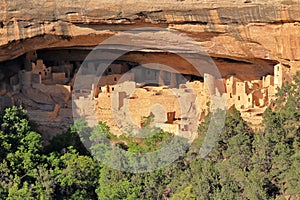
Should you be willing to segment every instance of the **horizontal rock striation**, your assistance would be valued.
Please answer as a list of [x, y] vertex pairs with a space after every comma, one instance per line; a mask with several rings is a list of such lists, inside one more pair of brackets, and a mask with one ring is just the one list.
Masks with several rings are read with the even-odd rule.
[[[40, 58], [47, 62], [47, 68], [52, 66], [56, 70], [54, 78], [61, 77], [63, 67], [58, 68], [65, 65], [64, 61], [74, 64], [74, 67], [78, 67], [90, 50], [100, 43], [120, 32], [137, 28], [154, 27], [176, 30], [188, 36], [211, 56], [225, 79], [233, 76], [241, 81], [259, 80], [264, 76], [274, 74], [274, 66], [280, 63], [292, 73], [300, 69], [300, 5], [298, 0], [172, 0], [161, 1], [155, 0], [150, 1], [142, 0], [137, 1], [129, 0], [66, 0], [62, 1], [52, 0], [34, 0], [30, 1], [18, 0], [0, 0], [0, 87], [2, 98], [3, 106], [12, 99], [26, 105], [32, 118], [40, 124], [41, 132], [51, 131], [57, 133], [67, 129], [72, 120], [71, 114], [72, 108], [70, 98], [70, 91], [62, 86], [50, 86], [45, 83], [38, 87], [30, 87], [18, 93], [18, 83], [13, 89], [15, 93], [8, 92], [7, 88], [13, 87], [12, 83], [16, 81], [20, 71], [25, 69], [27, 76], [31, 69], [27, 69], [24, 62], [32, 52], [37, 53]], [[174, 53], [162, 51], [144, 51], [133, 51], [120, 57], [120, 60], [132, 63], [146, 64], [154, 61], [171, 67], [181, 73], [193, 75], [199, 75], [188, 62]], [[182, 51], [182, 47], [186, 46], [185, 42], [179, 41], [163, 48], [163, 40], [167, 40], [172, 36], [167, 33], [158, 39], [149, 38], [148, 44], [157, 44], [157, 49], [172, 49], [191, 57], [190, 51]], [[61, 63], [57, 66], [48, 63]], [[51, 87], [62, 87], [60, 90]], [[171, 39], [176, 42], [176, 37]], [[138, 38], [134, 43], [139, 43]], [[28, 67], [33, 63], [27, 63]], [[72, 75], [76, 72], [71, 70]], [[66, 75], [70, 75], [70, 70]]]
[[94, 46], [118, 32], [138, 27], [151, 26], [159, 26], [178, 30], [187, 34], [197, 41], [212, 56], [246, 61], [265, 66], [264, 60], [271, 60], [287, 64], [296, 70], [299, 66], [300, 54], [299, 36], [300, 6], [296, 0], [268, 1], [252, 0], [248, 1], [214, 0], [199, 1], [195, 0], [186, 0], [148, 1], [133, 1], [91, 0], [87, 1], [79, 0], [58, 1], [54, 0], [12, 1], [0, 0], [0, 61], [11, 59], [32, 50], [55, 47], [86, 46]]

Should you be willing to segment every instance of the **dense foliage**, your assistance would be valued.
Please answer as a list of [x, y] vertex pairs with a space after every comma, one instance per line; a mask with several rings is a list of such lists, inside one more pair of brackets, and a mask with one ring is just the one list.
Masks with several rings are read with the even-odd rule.
[[[203, 142], [209, 123], [209, 117], [199, 127], [199, 136], [192, 144], [185, 154], [170, 165], [152, 172], [138, 173], [133, 173], [117, 171], [97, 162], [84, 147], [77, 133], [80, 126], [71, 126], [68, 132], [55, 137], [47, 145], [43, 144], [40, 134], [34, 131], [25, 111], [19, 107], [7, 108], [0, 117], [0, 199], [114, 199], [170, 199], [174, 200], [189, 199], [247, 199], [251, 200], [276, 199], [300, 199], [300, 81], [300, 73], [294, 79], [294, 83], [286, 85], [278, 92], [279, 97], [273, 110], [269, 108], [264, 112], [262, 130], [254, 132], [242, 118], [239, 112], [234, 109], [226, 115], [225, 126], [215, 147], [205, 158], [199, 158], [199, 150]], [[103, 140], [103, 136], [110, 139], [114, 145], [118, 145], [127, 152], [141, 152], [152, 151], [168, 143], [172, 135], [161, 131], [157, 134], [140, 141], [127, 136], [116, 137], [109, 132], [109, 128], [103, 123], [99, 123], [96, 130], [90, 135], [80, 135], [84, 144], [93, 150], [95, 141]], [[87, 122], [81, 121], [77, 123], [85, 124]]]

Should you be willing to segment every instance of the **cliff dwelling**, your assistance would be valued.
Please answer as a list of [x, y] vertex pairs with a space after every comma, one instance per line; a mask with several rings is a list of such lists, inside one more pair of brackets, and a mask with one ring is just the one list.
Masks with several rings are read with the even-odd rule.
[[300, 0], [99, 0], [0, 0], [0, 199], [18, 200], [23, 199], [137, 199], [176, 200], [221, 199], [300, 200], [300, 15]]
[[[101, 120], [109, 122], [112, 117], [111, 109], [121, 110], [127, 103], [133, 123], [141, 127], [141, 117], [153, 116], [155, 124], [171, 129], [189, 129], [188, 124], [181, 127], [175, 124], [186, 119], [183, 112], [177, 109], [179, 102], [175, 100], [180, 96], [188, 100], [194, 99], [199, 108], [198, 122], [202, 121], [212, 105], [208, 103], [211, 95], [226, 95], [227, 110], [234, 106], [241, 111], [244, 118], [254, 124], [259, 124], [263, 110], [272, 104], [277, 87], [281, 87], [282, 83], [291, 80], [289, 74], [294, 74], [300, 67], [299, 23], [300, 19], [298, 4], [293, 2], [253, 1], [218, 1], [218, 3], [185, 1], [156, 2], [152, 4], [141, 2], [126, 2], [126, 12], [121, 11], [124, 2], [106, 1], [100, 4], [94, 0], [82, 2], [75, 6], [73, 1], [65, 0], [44, 6], [38, 1], [27, 4], [20, 2], [3, 1], [0, 13], [0, 108], [12, 105], [24, 105], [32, 119], [37, 122], [42, 132], [59, 133], [67, 129], [72, 121], [71, 95], [76, 93], [78, 102], [85, 106], [85, 99], [92, 99], [96, 105], [87, 104], [86, 109], [97, 110], [98, 114], [94, 120]], [[210, 55], [220, 71], [222, 80], [216, 80], [218, 85], [221, 81], [226, 91], [215, 91], [208, 95], [208, 91], [215, 87], [215, 80], [208, 75], [200, 74], [193, 70], [191, 64], [171, 53], [160, 51], [132, 51], [117, 58], [107, 70], [101, 80], [78, 91], [74, 91], [73, 87], [76, 74], [89, 52], [97, 45], [118, 33], [142, 27], [159, 27], [185, 34], [191, 38]], [[175, 68], [177, 73], [147, 68], [147, 64], [154, 62]], [[88, 67], [94, 73], [100, 65], [90, 63]], [[144, 73], [149, 83], [137, 78], [139, 73]], [[178, 49], [185, 44], [178, 41], [171, 48]], [[130, 95], [123, 88], [127, 86], [136, 92]], [[162, 36], [162, 41], [166, 41], [168, 36], [166, 31]], [[162, 103], [164, 108], [154, 106], [157, 102]], [[161, 45], [160, 41], [151, 41], [156, 45]], [[110, 102], [114, 97], [115, 105]], [[86, 115], [79, 110], [80, 115]]]
[[[87, 78], [100, 73], [99, 71], [106, 62], [105, 60], [94, 62], [83, 62], [92, 48], [88, 47], [78, 47], [76, 48], [60, 49], [60, 48], [32, 51], [14, 59], [0, 63], [0, 68], [5, 75], [1, 80], [1, 108], [13, 105], [21, 105], [26, 108], [31, 119], [37, 122], [41, 131], [56, 134], [67, 128], [72, 121], [72, 105], [71, 96], [74, 95], [75, 108], [78, 115], [86, 117], [92, 124], [102, 120], [107, 123], [116, 135], [121, 133], [120, 127], [127, 127], [125, 118], [129, 117], [134, 125], [138, 127], [143, 127], [142, 117], [151, 117], [153, 125], [167, 131], [175, 133], [182, 131], [197, 131], [197, 126], [191, 124], [201, 123], [212, 108], [210, 102], [212, 97], [226, 95], [226, 106], [228, 110], [234, 107], [240, 110], [244, 119], [256, 125], [261, 122], [263, 112], [275, 99], [276, 89], [287, 81], [291, 81], [289, 67], [274, 61], [261, 60], [260, 62], [253, 63], [246, 61], [212, 57], [221, 72], [222, 78], [217, 80], [209, 74], [200, 74], [193, 69], [188, 62], [174, 54], [166, 52], [141, 52], [135, 51], [124, 54], [107, 67], [100, 78], [87, 87], [80, 90], [73, 90], [76, 74], [82, 65], [86, 65], [84, 73]], [[174, 71], [151, 68], [146, 64], [154, 60], [177, 70]], [[192, 123], [190, 113], [197, 115], [197, 121]], [[124, 115], [125, 106], [128, 112], [128, 116]], [[89, 113], [97, 113], [93, 116]], [[222, 87], [217, 86], [221, 83]]]

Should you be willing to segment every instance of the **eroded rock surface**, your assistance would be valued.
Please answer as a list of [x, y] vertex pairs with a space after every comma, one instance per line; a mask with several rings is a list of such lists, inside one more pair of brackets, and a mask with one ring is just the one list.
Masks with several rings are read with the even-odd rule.
[[[8, 99], [22, 99], [35, 110], [43, 109], [46, 111], [44, 124], [48, 126], [47, 119], [51, 119], [59, 131], [61, 122], [72, 120], [64, 118], [70, 114], [70, 108], [64, 108], [69, 100], [70, 94], [65, 93], [64, 89], [53, 92], [50, 85], [59, 83], [64, 85], [65, 81], [62, 72], [55, 68], [56, 73], [51, 77], [51, 81], [55, 79], [54, 83], [44, 82], [49, 86], [28, 87], [16, 98], [14, 93], [10, 93], [7, 89], [14, 86], [6, 86], [4, 82], [8, 83], [21, 70], [31, 70], [26, 68], [23, 57], [29, 53], [40, 49], [39, 57], [52, 63], [51, 57], [60, 58], [62, 61], [58, 66], [64, 66], [63, 59], [73, 60], [67, 56], [75, 56], [74, 66], [79, 65], [77, 61], [85, 59], [86, 53], [81, 54], [80, 60], [78, 54], [70, 54], [66, 53], [75, 50], [90, 49], [119, 32], [136, 28], [149, 27], [157, 27], [173, 29], [186, 34], [198, 43], [200, 48], [202, 48], [212, 56], [221, 73], [222, 77], [227, 78], [233, 75], [241, 81], [257, 80], [269, 74], [273, 74], [274, 66], [279, 63], [289, 68], [292, 74], [300, 68], [300, 6], [298, 1], [294, 0], [257, 0], [247, 1], [225, 0], [192, 0], [140, 1], [126, 0], [122, 1], [110, 0], [70, 0], [60, 1], [50, 0], [16, 1], [0, 0], [0, 50], [1, 74], [0, 79], [1, 95], [6, 97], [1, 101], [6, 105], [11, 104]], [[163, 52], [140, 52], [136, 51], [122, 56], [122, 60], [144, 64], [153, 61], [174, 67], [184, 74], [196, 74], [189, 64], [174, 54]], [[33, 116], [40, 120], [39, 115], [33, 112]], [[184, 45], [179, 43], [175, 47], [179, 49]], [[160, 44], [159, 40], [150, 42]], [[65, 78], [70, 78], [67, 72]], [[167, 33], [163, 38], [168, 39]], [[15, 91], [19, 88], [10, 88]]]
[[199, 1], [191, 0], [179, 1], [175, 0], [161, 1], [155, 0], [150, 3], [146, 1], [131, 1], [92, 0], [86, 1], [81, 0], [75, 1], [71, 0], [61, 1], [48, 0], [36, 1], [7, 1], [1, 0], [0, 4], [1, 8], [0, 15], [1, 24], [0, 35], [0, 43], [1, 47], [0, 60], [6, 60], [22, 54], [29, 50], [53, 47], [80, 46], [91, 46], [95, 45], [119, 31], [146, 26], [160, 26], [178, 30], [186, 33], [194, 39], [212, 55], [223, 57], [255, 62], [255, 58], [275, 60], [297, 67], [300, 56], [299, 38], [300, 28], [299, 30], [300, 10], [298, 1], [292, 0], [262, 1], [258, 0], [248, 1], [214, 0]]

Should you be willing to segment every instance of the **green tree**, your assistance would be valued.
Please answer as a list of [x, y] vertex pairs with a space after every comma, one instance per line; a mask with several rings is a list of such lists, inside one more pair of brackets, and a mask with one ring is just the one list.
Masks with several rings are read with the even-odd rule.
[[104, 166], [101, 170], [100, 172], [99, 185], [96, 191], [98, 196], [98, 199], [123, 199], [132, 200], [137, 199], [138, 194], [140, 190], [140, 188], [133, 187], [133, 185], [130, 180], [131, 174], [125, 173], [124, 172], [112, 169], [106, 166]]
[[12, 199], [31, 198], [38, 195], [35, 191], [34, 185], [35, 183], [35, 170], [42, 161], [41, 153], [42, 149], [42, 144], [41, 135], [31, 130], [30, 123], [25, 111], [20, 107], [13, 106], [13, 107], [5, 109], [0, 119], [1, 126], [0, 137], [0, 144], [4, 147], [1, 152], [1, 163], [3, 167], [1, 170], [1, 186], [2, 194], [7, 196]]

